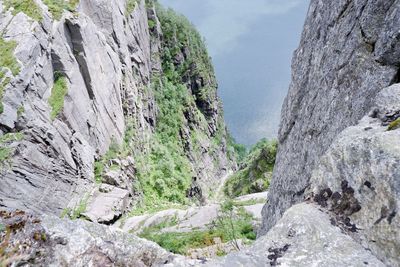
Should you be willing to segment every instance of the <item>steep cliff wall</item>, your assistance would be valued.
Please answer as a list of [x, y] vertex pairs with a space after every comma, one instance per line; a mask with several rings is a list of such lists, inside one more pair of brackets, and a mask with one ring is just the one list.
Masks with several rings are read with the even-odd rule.
[[355, 124], [371, 109], [375, 96], [386, 86], [399, 82], [400, 50], [399, 38], [400, 16], [400, 0], [361, 1], [347, 0], [336, 1], [312, 0], [310, 6], [299, 48], [295, 51], [292, 66], [292, 82], [283, 106], [279, 136], [279, 149], [268, 201], [263, 211], [264, 222], [260, 234], [265, 234], [291, 205], [303, 200], [305, 189], [310, 186], [311, 173], [338, 134], [347, 127]]
[[[183, 193], [178, 196], [167, 196], [162, 192], [157, 192], [168, 201], [181, 201], [195, 177], [205, 195], [224, 173], [234, 166], [233, 155], [228, 155], [227, 135], [224, 124], [221, 105], [216, 93], [217, 86], [209, 58], [197, 32], [190, 26], [186, 32], [178, 32], [177, 28], [189, 23], [181, 19], [168, 21], [167, 11], [161, 10], [161, 24], [153, 1], [97, 0], [74, 1], [26, 0], [19, 6], [13, 1], [0, 1], [0, 44], [3, 54], [0, 60], [1, 85], [0, 92], [0, 207], [16, 208], [59, 214], [71, 200], [78, 201], [88, 192], [102, 183], [110, 184], [112, 192], [121, 192], [130, 199], [123, 209], [127, 209], [133, 197], [139, 198], [150, 187], [160, 188], [178, 184]], [[170, 49], [171, 43], [181, 49], [172, 53]], [[201, 60], [195, 60], [194, 53], [202, 54]], [[167, 66], [165, 59], [168, 55], [170, 59]], [[172, 30], [164, 35], [163, 31]], [[180, 180], [174, 180], [178, 175]]]

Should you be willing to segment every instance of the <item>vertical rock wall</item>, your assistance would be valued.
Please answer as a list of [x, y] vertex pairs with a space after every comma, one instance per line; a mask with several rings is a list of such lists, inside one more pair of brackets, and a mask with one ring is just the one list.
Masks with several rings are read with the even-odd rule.
[[[54, 19], [45, 4], [39, 0], [34, 0], [42, 14], [42, 20], [36, 20], [21, 12], [15, 12], [11, 9], [5, 10], [4, 2], [0, 0], [0, 30], [3, 40], [16, 43], [14, 55], [20, 66], [20, 72], [13, 74], [3, 65], [1, 69], [11, 81], [5, 85], [2, 101], [5, 110], [0, 115], [0, 137], [7, 140], [0, 144], [2, 149], [8, 152], [0, 166], [0, 207], [14, 208], [59, 214], [72, 199], [79, 199], [94, 186], [94, 162], [107, 152], [113, 142], [122, 143], [127, 127], [127, 120], [134, 123], [136, 150], [145, 153], [157, 122], [157, 107], [151, 85], [153, 74], [162, 75], [160, 53], [162, 49], [162, 34], [156, 12], [151, 2], [135, 1], [135, 8], [129, 14], [126, 0], [82, 0], [74, 12], [65, 11], [60, 19]], [[196, 159], [212, 160], [217, 156], [224, 160], [215, 165], [209, 165], [198, 171], [199, 179], [205, 177], [215, 182], [231, 165], [225, 144], [216, 151], [193, 152], [193, 158], [188, 150], [186, 155], [191, 161], [193, 169], [199, 168]], [[58, 75], [64, 76], [67, 89], [62, 110], [53, 119], [49, 102]], [[215, 129], [222, 129], [224, 140], [227, 136], [222, 118], [222, 124], [212, 124]], [[156, 21], [156, 28], [150, 33], [148, 19]], [[216, 111], [222, 115], [219, 99], [215, 98]], [[134, 172], [129, 172], [130, 182], [135, 181]], [[13, 138], [17, 135], [23, 138]]]
[[396, 0], [361, 1], [349, 0], [332, 1], [322, 0], [312, 0], [310, 5], [299, 48], [295, 51], [292, 63], [292, 82], [283, 106], [279, 134], [279, 149], [268, 201], [263, 211], [264, 222], [260, 234], [265, 234], [291, 205], [301, 201], [308, 186], [312, 171], [335, 138], [346, 127], [356, 124], [370, 110], [376, 94], [387, 86], [399, 82], [400, 50], [400, 1]]

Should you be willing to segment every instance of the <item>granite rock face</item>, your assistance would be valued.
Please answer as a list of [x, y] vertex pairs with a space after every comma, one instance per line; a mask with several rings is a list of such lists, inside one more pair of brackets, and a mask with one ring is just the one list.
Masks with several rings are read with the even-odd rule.
[[269, 201], [263, 209], [263, 226], [259, 234], [264, 235], [290, 206], [303, 200], [306, 188], [310, 186], [311, 173], [334, 140], [345, 128], [355, 124], [370, 111], [376, 95], [384, 88], [399, 81], [400, 49], [399, 45], [400, 11], [400, 0], [361, 1], [349, 0], [332, 1], [312, 0], [310, 6], [299, 48], [295, 51], [292, 63], [292, 82], [283, 106], [279, 134], [279, 149], [269, 194]]
[[357, 125], [345, 129], [336, 139], [322, 158], [319, 164], [312, 174], [310, 182], [311, 186], [307, 193], [321, 205], [330, 209], [335, 213], [335, 223], [340, 225], [344, 222], [351, 231], [352, 237], [369, 250], [389, 266], [398, 266], [400, 257], [400, 219], [399, 215], [400, 199], [400, 129], [387, 130], [390, 126], [400, 115], [400, 84], [383, 89], [376, 97], [376, 103], [369, 116], [365, 116]]
[[[152, 88], [152, 76], [163, 76], [160, 56], [163, 37], [156, 11], [153, 6], [142, 1], [137, 1], [131, 13], [127, 13], [127, 1], [89, 0], [80, 2], [73, 13], [65, 10], [61, 18], [56, 20], [42, 1], [34, 1], [43, 14], [41, 21], [36, 21], [22, 12], [16, 13], [5, 9], [4, 1], [0, 1], [0, 30], [3, 40], [16, 43], [14, 55], [20, 67], [19, 73], [13, 74], [3, 65], [0, 69], [11, 79], [5, 86], [2, 101], [5, 110], [0, 114], [0, 137], [22, 134], [23, 138], [8, 140], [0, 145], [8, 153], [6, 161], [0, 163], [0, 207], [12, 208], [58, 214], [68, 206], [75, 207], [85, 194], [95, 188], [94, 163], [105, 154], [113, 143], [122, 144], [129, 122], [134, 125], [135, 151], [146, 152], [157, 123], [158, 108]], [[225, 129], [219, 98], [209, 99], [209, 104], [216, 108], [204, 110], [209, 116], [204, 130], [193, 115], [203, 111], [203, 105], [194, 105], [188, 115], [195, 122], [182, 124], [182, 133], [188, 134], [187, 143], [181, 145], [199, 181], [205, 180], [204, 185], [217, 184], [220, 177], [234, 165], [227, 154]], [[134, 192], [132, 184], [136, 179], [134, 158], [107, 162], [108, 167], [118, 164], [119, 172], [107, 167], [104, 182], [129, 192], [131, 198], [137, 197], [141, 192]], [[192, 151], [191, 131], [197, 128], [205, 133], [203, 141], [209, 144], [216, 131], [221, 131], [223, 144], [213, 151], [207, 146], [203, 151]], [[53, 116], [49, 101], [60, 73], [64, 77], [67, 89], [62, 110]], [[216, 85], [211, 88], [216, 97]], [[217, 157], [219, 164], [211, 164]], [[149, 20], [156, 24], [149, 27]], [[186, 87], [191, 90], [189, 83]]]

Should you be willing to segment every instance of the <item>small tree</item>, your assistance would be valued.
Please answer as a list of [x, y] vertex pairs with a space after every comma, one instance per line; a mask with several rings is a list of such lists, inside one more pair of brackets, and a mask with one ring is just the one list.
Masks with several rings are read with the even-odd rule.
[[234, 209], [234, 202], [231, 200], [225, 200], [221, 205], [221, 213], [218, 217], [217, 221], [220, 227], [224, 229], [224, 231], [228, 236], [228, 238], [233, 241], [232, 242], [233, 246], [239, 251], [240, 247], [238, 243], [237, 234], [237, 230], [235, 226], [234, 220], [235, 216]]

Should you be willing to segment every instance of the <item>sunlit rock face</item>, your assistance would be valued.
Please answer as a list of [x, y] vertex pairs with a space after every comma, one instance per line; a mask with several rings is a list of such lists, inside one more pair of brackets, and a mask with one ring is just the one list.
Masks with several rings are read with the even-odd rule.
[[[123, 144], [129, 131], [131, 157], [121, 156], [105, 163], [103, 182], [116, 187], [121, 196], [129, 195], [129, 200], [118, 206], [118, 216], [129, 209], [133, 199], [140, 198], [141, 190], [135, 190], [137, 167], [136, 156], [149, 151], [157, 126], [160, 109], [155, 96], [156, 90], [154, 84], [165, 77], [161, 57], [165, 48], [165, 42], [156, 10], [152, 2], [138, 1], [128, 1], [88, 0], [79, 2], [74, 12], [65, 11], [57, 17], [45, 6], [46, 1], [35, 1], [42, 18], [31, 17], [27, 14], [7, 9], [4, 1], [0, 1], [0, 29], [6, 42], [15, 42], [16, 46], [13, 54], [19, 65], [19, 72], [12, 73], [3, 65], [1, 79], [4, 93], [0, 101], [4, 109], [0, 114], [0, 137], [6, 137], [0, 145], [7, 153], [0, 165], [0, 206], [57, 214], [69, 206], [76, 207], [86, 194], [91, 194], [89, 202], [96, 202], [95, 195], [107, 195], [95, 186], [95, 162], [102, 158], [113, 144]], [[228, 156], [227, 135], [223, 118], [222, 106], [216, 92], [217, 86], [211, 65], [207, 67], [207, 72], [197, 73], [195, 62], [192, 70], [179, 82], [188, 92], [188, 104], [180, 119], [180, 132], [176, 138], [177, 148], [187, 164], [193, 178], [196, 178], [207, 199], [209, 190], [218, 184], [218, 180], [235, 165], [233, 157]], [[58, 112], [51, 103], [57, 86], [67, 88]], [[174, 62], [176, 68], [187, 64], [191, 56], [183, 46]], [[198, 95], [206, 86], [209, 94], [202, 100]], [[100, 217], [92, 216], [94, 220], [103, 221]], [[206, 54], [204, 61], [210, 60]], [[201, 132], [201, 137], [195, 134]], [[111, 168], [117, 166], [118, 170]]]

